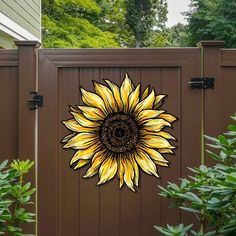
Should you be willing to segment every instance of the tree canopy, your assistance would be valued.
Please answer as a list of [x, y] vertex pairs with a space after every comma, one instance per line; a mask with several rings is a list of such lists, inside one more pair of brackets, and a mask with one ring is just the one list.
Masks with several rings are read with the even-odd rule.
[[236, 47], [236, 0], [191, 0], [190, 10], [184, 13], [188, 21], [188, 25], [178, 24], [168, 29], [165, 25], [167, 18], [167, 0], [66, 0], [42, 0], [42, 36], [43, 46], [55, 48], [59, 47], [66, 48], [104, 48], [127, 47], [179, 47], [194, 46], [201, 40], [224, 40], [226, 43], [226, 47]]
[[203, 40], [224, 40], [226, 43], [226, 47], [236, 47], [236, 0], [191, 0], [190, 10], [184, 14], [188, 17], [189, 27], [189, 33], [190, 37], [189, 38], [190, 46], [195, 45], [198, 41]]
[[80, 48], [99, 47], [103, 48], [108, 47], [118, 47], [119, 45], [116, 39], [117, 38], [116, 34], [108, 31], [104, 31], [99, 28], [96, 23], [102, 10], [95, 0], [42, 0], [42, 11], [43, 15], [42, 18], [43, 30], [42, 28], [43, 46], [46, 47], [51, 47], [55, 48], [60, 47], [69, 48], [76, 47]]
[[42, 23], [43, 27], [42, 34], [44, 47], [64, 47], [68, 48], [75, 47], [81, 48], [88, 47], [123, 47], [146, 46], [151, 45], [150, 41], [150, 37], [154, 29], [160, 29], [164, 27], [166, 21], [167, 7], [166, 0], [148, 0], [144, 1], [140, 0], [42, 0]]
[[159, 30], [163, 29], [167, 20], [167, 4], [166, 0], [148, 0], [144, 1], [140, 0], [125, 0], [126, 13], [125, 18], [126, 16], [126, 21], [130, 28], [134, 36], [135, 41], [134, 43], [136, 47], [147, 46], [151, 44], [149, 40], [151, 36], [154, 29]]

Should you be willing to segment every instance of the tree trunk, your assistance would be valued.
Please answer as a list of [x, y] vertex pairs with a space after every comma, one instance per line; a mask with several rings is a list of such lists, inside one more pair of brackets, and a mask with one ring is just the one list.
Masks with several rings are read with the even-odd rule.
[[142, 40], [141, 33], [140, 32], [136, 32], [135, 37], [135, 47], [138, 48], [142, 47]]

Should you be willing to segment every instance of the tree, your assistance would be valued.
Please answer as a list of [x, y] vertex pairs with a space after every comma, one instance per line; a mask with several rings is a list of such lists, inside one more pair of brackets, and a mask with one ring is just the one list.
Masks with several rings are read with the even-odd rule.
[[43, 47], [85, 48], [83, 47], [138, 47], [142, 46], [146, 47], [152, 45], [154, 31], [163, 29], [166, 21], [167, 9], [167, 5], [166, 0], [148, 0], [146, 1], [140, 0], [59, 0], [42, 0], [42, 14], [43, 12], [42, 23], [43, 27], [42, 32]]
[[169, 28], [166, 28], [161, 31], [158, 31], [153, 34], [151, 46], [154, 47], [185, 47], [189, 46], [189, 40], [188, 25], [184, 25], [180, 23]]
[[184, 14], [188, 17], [189, 26], [190, 40], [191, 46], [194, 46], [198, 41], [203, 40], [225, 40], [226, 44], [226, 47], [236, 47], [236, 4], [235, 0], [191, 0], [190, 10]]
[[129, 47], [133, 46], [134, 38], [131, 31], [129, 27], [126, 23], [125, 15], [127, 14], [126, 6], [124, 0], [117, 0], [113, 1], [109, 0], [98, 0], [96, 1], [99, 6], [100, 6], [102, 11], [98, 19], [97, 24], [104, 31], [108, 31], [113, 33], [117, 35], [116, 39], [118, 43], [121, 47]]
[[42, 14], [43, 12], [42, 21], [43, 27], [42, 31], [43, 45], [44, 47], [48, 47], [59, 48], [57, 47], [69, 48], [76, 47], [81, 48], [98, 47], [96, 48], [113, 47], [118, 47], [117, 38], [116, 34], [108, 31], [104, 31], [99, 28], [96, 24], [98, 18], [102, 11], [101, 7], [97, 4], [95, 0], [42, 0]]
[[135, 41], [134, 46], [138, 47], [149, 46], [151, 42], [150, 43], [150, 38], [151, 34], [154, 29], [159, 29], [160, 30], [164, 28], [165, 23], [167, 19], [167, 4], [166, 0], [145, 0], [147, 1], [139, 0], [125, 0], [126, 13], [125, 18], [126, 16], [126, 21], [129, 26], [132, 33], [133, 33]]

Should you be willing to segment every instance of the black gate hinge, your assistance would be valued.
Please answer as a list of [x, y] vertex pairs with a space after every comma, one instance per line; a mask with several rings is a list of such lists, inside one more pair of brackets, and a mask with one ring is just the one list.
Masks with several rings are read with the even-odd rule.
[[214, 78], [204, 77], [198, 77], [196, 78], [191, 78], [191, 82], [189, 82], [191, 85], [191, 89], [214, 89]]
[[28, 99], [29, 109], [32, 110], [38, 109], [38, 108], [43, 106], [43, 96], [38, 94], [38, 92], [32, 91], [30, 91], [29, 94], [30, 94], [32, 98], [29, 101]]

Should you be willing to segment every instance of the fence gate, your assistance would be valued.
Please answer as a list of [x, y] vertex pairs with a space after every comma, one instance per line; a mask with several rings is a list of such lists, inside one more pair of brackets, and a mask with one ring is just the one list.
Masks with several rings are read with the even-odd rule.
[[[0, 50], [0, 102], [2, 110], [0, 118], [1, 131], [0, 136], [0, 155], [1, 159], [12, 157], [30, 158], [36, 160], [35, 171], [30, 177], [37, 186], [36, 206], [37, 218], [36, 230], [39, 236], [153, 236], [158, 234], [152, 225], [178, 224], [183, 221], [187, 224], [193, 221], [190, 216], [178, 210], [168, 208], [170, 201], [160, 197], [157, 185], [165, 186], [168, 181], [175, 182], [188, 174], [187, 167], [198, 165], [205, 160], [203, 148], [204, 140], [201, 138], [203, 134], [216, 135], [225, 130], [228, 123], [230, 114], [235, 113], [236, 94], [234, 90], [236, 86], [236, 50], [220, 49], [222, 42], [203, 41], [200, 48], [164, 49], [37, 49], [36, 42], [17, 42], [19, 50]], [[125, 186], [119, 189], [117, 178], [99, 187], [96, 185], [98, 180], [97, 176], [87, 179], [82, 178], [88, 166], [76, 172], [69, 168], [69, 161], [74, 151], [63, 149], [60, 141], [69, 132], [60, 121], [71, 118], [68, 105], [75, 106], [82, 103], [79, 87], [93, 91], [92, 79], [103, 83], [103, 79], [108, 79], [120, 85], [126, 71], [136, 85], [141, 81], [142, 89], [149, 85], [154, 88], [156, 92], [169, 95], [161, 107], [179, 118], [170, 131], [177, 139], [175, 155], [167, 156], [171, 163], [170, 167], [158, 168], [161, 179], [141, 173], [138, 191], [134, 193]], [[190, 84], [191, 78], [204, 77], [215, 78], [215, 88], [206, 90], [200, 89], [192, 89]], [[38, 91], [43, 97], [44, 102], [43, 107], [36, 110], [28, 110], [29, 91]], [[207, 164], [211, 163], [206, 159]]]
[[[200, 77], [200, 49], [195, 48], [191, 49], [115, 49], [47, 50], [43, 49], [39, 50], [39, 91], [44, 97], [44, 107], [39, 110], [39, 198], [39, 235], [71, 235], [91, 236], [95, 235], [108, 236], [149, 236], [158, 234], [153, 227], [154, 224], [178, 224], [181, 219], [180, 211], [168, 209], [169, 202], [159, 197], [157, 185], [164, 185], [169, 181], [176, 181], [180, 177], [185, 174], [187, 166], [191, 166], [199, 163], [200, 149], [201, 103], [201, 91], [191, 91], [189, 83], [191, 77]], [[176, 155], [171, 157], [171, 167], [160, 169], [161, 180], [142, 173], [139, 190], [135, 194], [125, 186], [120, 191], [117, 178], [99, 187], [95, 185], [98, 181], [97, 176], [87, 180], [82, 178], [88, 166], [76, 172], [69, 168], [68, 163], [73, 151], [63, 150], [60, 141], [69, 131], [59, 122], [70, 118], [68, 105], [81, 104], [79, 86], [89, 90], [93, 90], [92, 80], [101, 81], [108, 78], [120, 85], [126, 71], [136, 84], [141, 82], [143, 88], [149, 85], [154, 87], [157, 93], [169, 94], [163, 108], [180, 118], [175, 124], [172, 132], [178, 141]]]

